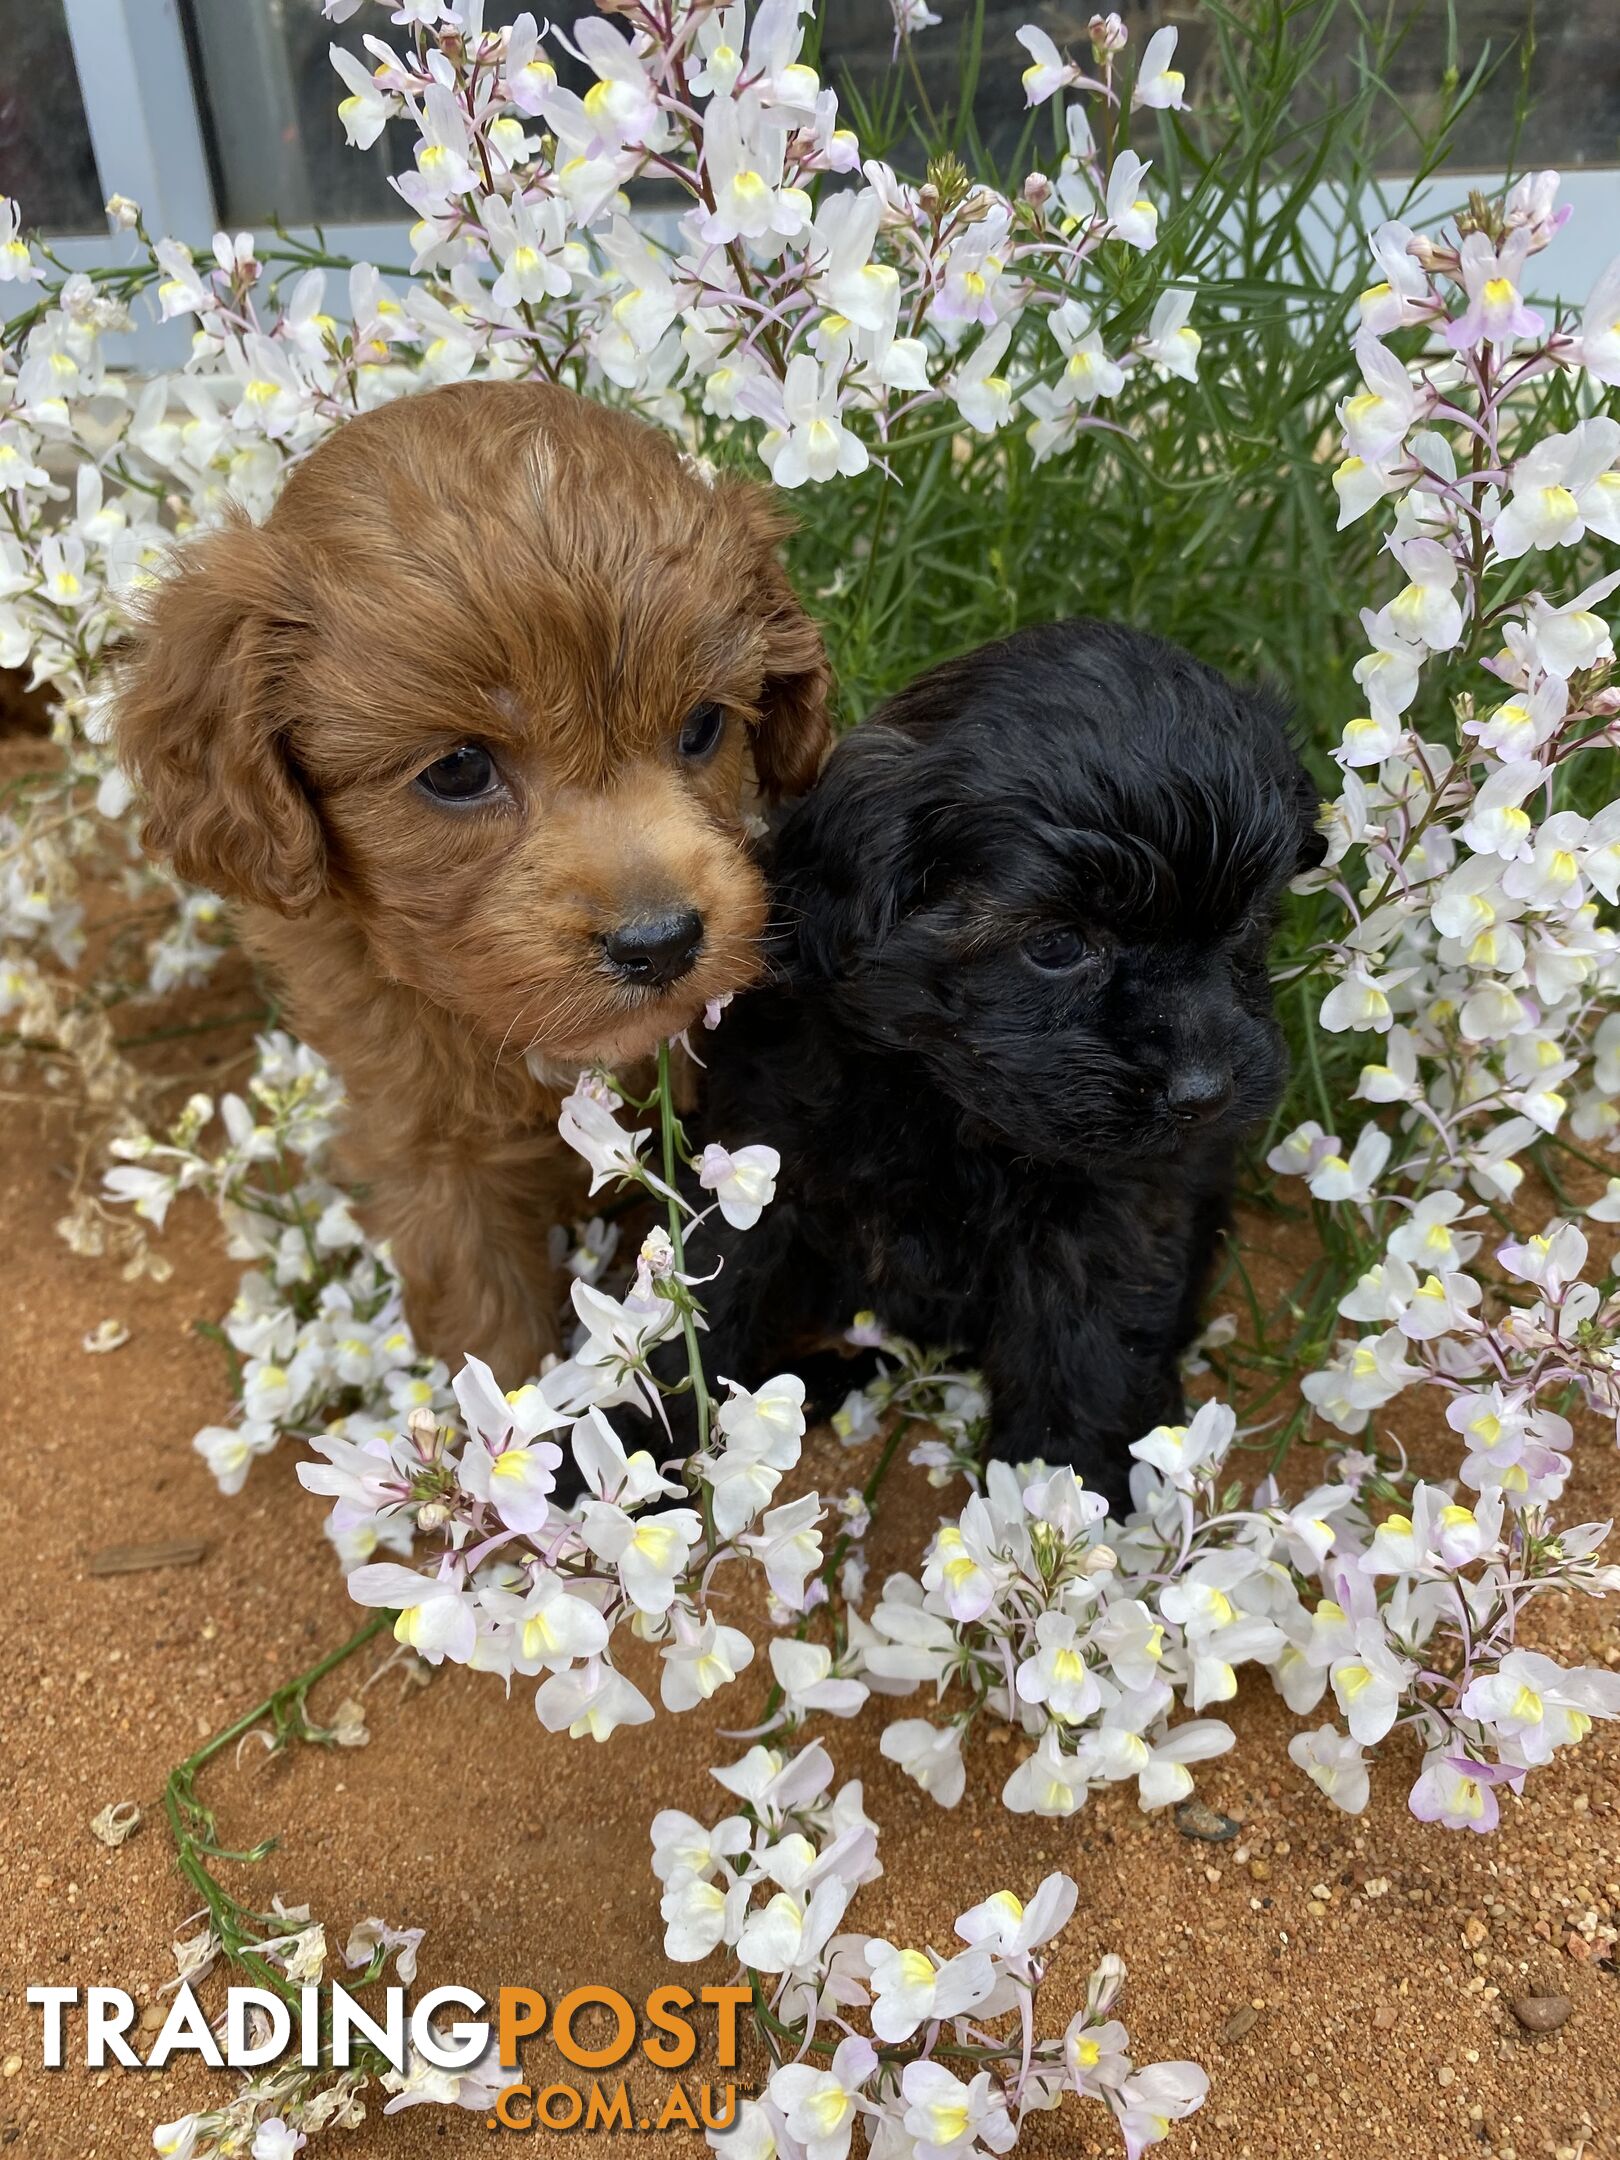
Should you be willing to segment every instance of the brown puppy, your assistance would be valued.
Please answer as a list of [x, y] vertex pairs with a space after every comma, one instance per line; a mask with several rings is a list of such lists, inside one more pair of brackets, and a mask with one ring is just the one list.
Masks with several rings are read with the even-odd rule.
[[351, 1098], [346, 1167], [369, 1188], [372, 1227], [390, 1238], [418, 1341], [448, 1359], [475, 1351], [513, 1385], [557, 1345], [547, 1230], [578, 1211], [577, 1165], [554, 1135], [559, 1099], [583, 1063], [631, 1063], [755, 974], [765, 898], [744, 830], [752, 795], [796, 792], [812, 781], [829, 741], [823, 649], [775, 557], [785, 525], [760, 489], [703, 477], [666, 437], [630, 417], [542, 384], [462, 384], [406, 398], [345, 424], [297, 467], [263, 528], [239, 521], [183, 546], [175, 573], [151, 594], [121, 675], [118, 748], [145, 795], [144, 844], [190, 880], [242, 902], [243, 934], [286, 984], [294, 1025], [339, 1068]]

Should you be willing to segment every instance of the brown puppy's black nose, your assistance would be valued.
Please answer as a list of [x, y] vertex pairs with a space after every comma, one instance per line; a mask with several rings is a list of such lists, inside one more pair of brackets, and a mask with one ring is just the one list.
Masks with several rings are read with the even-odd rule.
[[1189, 1125], [1210, 1122], [1221, 1114], [1231, 1103], [1233, 1091], [1232, 1075], [1227, 1071], [1213, 1067], [1194, 1065], [1182, 1069], [1172, 1076], [1167, 1087], [1167, 1099], [1170, 1110], [1177, 1120]]
[[704, 933], [703, 917], [693, 909], [667, 911], [631, 920], [602, 935], [601, 943], [610, 966], [627, 982], [655, 987], [669, 986], [689, 971], [702, 945]]

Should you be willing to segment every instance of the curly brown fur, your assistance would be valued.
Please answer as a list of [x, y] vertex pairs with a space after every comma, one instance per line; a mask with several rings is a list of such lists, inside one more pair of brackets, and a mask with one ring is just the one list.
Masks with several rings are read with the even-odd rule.
[[[750, 804], [807, 786], [829, 742], [823, 648], [775, 556], [786, 524], [760, 490], [703, 476], [667, 438], [634, 419], [546, 385], [463, 384], [399, 400], [342, 426], [297, 467], [264, 527], [239, 519], [182, 547], [175, 571], [151, 595], [120, 675], [117, 744], [145, 799], [144, 844], [187, 878], [240, 902], [243, 935], [286, 985], [293, 1024], [339, 1068], [351, 1096], [346, 1166], [368, 1187], [371, 1226], [391, 1239], [418, 1340], [448, 1358], [476, 1351], [511, 1383], [556, 1344], [547, 1230], [578, 1210], [577, 1167], [554, 1137], [559, 1090], [583, 1063], [631, 1063], [756, 973], [766, 895], [745, 832]], [[604, 939], [696, 915], [701, 939], [668, 981], [627, 978]], [[492, 789], [455, 803], [426, 792], [473, 756], [487, 759]], [[692, 756], [690, 717], [713, 704], [721, 717], [714, 747]]]

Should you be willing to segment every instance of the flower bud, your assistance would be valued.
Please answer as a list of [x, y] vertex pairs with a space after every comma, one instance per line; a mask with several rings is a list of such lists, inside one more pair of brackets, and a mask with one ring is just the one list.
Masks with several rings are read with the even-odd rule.
[[107, 215], [118, 230], [133, 230], [139, 223], [142, 215], [140, 205], [125, 195], [114, 193], [104, 206]]
[[1095, 14], [1090, 20], [1088, 34], [1095, 53], [1100, 60], [1123, 50], [1128, 42], [1129, 31], [1118, 12], [1110, 11], [1107, 15]]
[[1050, 198], [1052, 190], [1050, 181], [1045, 174], [1037, 170], [1030, 173], [1024, 181], [1021, 192], [1023, 200], [1036, 210], [1041, 209]]

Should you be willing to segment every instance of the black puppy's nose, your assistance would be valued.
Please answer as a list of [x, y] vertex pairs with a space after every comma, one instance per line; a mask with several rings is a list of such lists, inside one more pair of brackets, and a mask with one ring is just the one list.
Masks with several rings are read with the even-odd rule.
[[669, 910], [631, 920], [602, 935], [601, 942], [605, 955], [616, 972], [629, 982], [658, 987], [670, 985], [689, 971], [701, 947], [704, 934], [703, 917], [693, 909]]
[[1231, 1072], [1209, 1066], [1193, 1065], [1180, 1070], [1171, 1077], [1167, 1089], [1168, 1106], [1176, 1120], [1190, 1125], [1209, 1122], [1221, 1114], [1230, 1104], [1234, 1092]]

